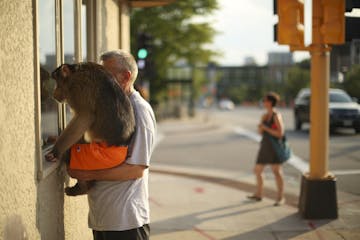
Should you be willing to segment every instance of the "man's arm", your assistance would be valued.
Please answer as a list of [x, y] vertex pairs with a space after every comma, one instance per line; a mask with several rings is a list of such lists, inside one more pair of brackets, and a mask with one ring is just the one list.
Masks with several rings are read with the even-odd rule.
[[68, 174], [72, 177], [80, 180], [84, 180], [88, 181], [92, 180], [107, 181], [121, 181], [137, 179], [142, 177], [145, 169], [148, 167], [144, 165], [135, 165], [124, 163], [116, 167], [110, 169], [96, 170], [78, 170], [68, 169]]

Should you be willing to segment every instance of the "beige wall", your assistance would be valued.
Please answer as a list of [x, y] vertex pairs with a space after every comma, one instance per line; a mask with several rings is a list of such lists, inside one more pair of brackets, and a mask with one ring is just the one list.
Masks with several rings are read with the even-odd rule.
[[[63, 190], [66, 178], [63, 170], [59, 168], [42, 180], [37, 181], [37, 155], [36, 134], [37, 118], [36, 91], [35, 70], [37, 66], [34, 49], [35, 43], [32, 8], [35, 1], [31, 0], [14, 0], [10, 1], [0, 0], [0, 145], [0, 239], [43, 239], [47, 240], [68, 239], [92, 239], [91, 231], [87, 228], [87, 200], [85, 196], [73, 198], [64, 197]], [[102, 20], [98, 31], [100, 51], [118, 48], [122, 46], [129, 47], [129, 28], [128, 12], [124, 15], [119, 9], [119, 1], [109, 0], [102, 0], [98, 10]], [[122, 19], [124, 32], [120, 35], [120, 19]], [[120, 39], [125, 39], [122, 44]]]
[[96, 18], [96, 31], [101, 34], [96, 34], [97, 40], [97, 51], [96, 56], [98, 57], [102, 53], [109, 50], [117, 49], [121, 48], [130, 51], [130, 23], [129, 18], [130, 10], [126, 1], [110, 0], [101, 0], [96, 2], [97, 15]]
[[120, 12], [120, 26], [121, 30], [120, 35], [120, 48], [121, 48], [130, 52], [130, 17], [129, 19], [130, 11], [129, 4], [125, 1], [121, 1], [120, 6], [121, 11]]
[[119, 48], [119, 38], [120, 34], [119, 19], [119, 5], [118, 1], [108, 0], [99, 1], [100, 8], [99, 15], [99, 30], [103, 33], [99, 35], [99, 51], [98, 56], [103, 52], [108, 50], [109, 48], [113, 49]]
[[31, 0], [15, 0], [13, 1], [0, 1], [0, 81], [0, 170], [1, 174], [0, 179], [0, 237], [11, 236], [10, 234], [18, 234], [23, 235], [22, 231], [26, 230], [30, 239], [39, 239], [36, 229], [36, 188], [34, 159], [35, 155], [34, 98], [34, 77], [33, 48], [32, 5]]

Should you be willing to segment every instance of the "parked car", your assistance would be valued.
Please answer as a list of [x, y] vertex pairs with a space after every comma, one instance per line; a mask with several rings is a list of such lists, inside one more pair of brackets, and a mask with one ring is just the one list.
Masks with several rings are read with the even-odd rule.
[[[350, 128], [354, 128], [358, 134], [360, 131], [360, 105], [355, 101], [344, 91], [340, 89], [329, 89], [329, 122], [331, 131], [338, 127]], [[294, 113], [294, 124], [296, 130], [301, 130], [303, 123], [310, 123], [310, 98], [311, 94], [310, 89], [303, 89], [299, 91], [299, 92], [295, 100]]]
[[221, 99], [218, 104], [219, 108], [223, 110], [233, 110], [235, 108], [235, 104], [229, 99]]

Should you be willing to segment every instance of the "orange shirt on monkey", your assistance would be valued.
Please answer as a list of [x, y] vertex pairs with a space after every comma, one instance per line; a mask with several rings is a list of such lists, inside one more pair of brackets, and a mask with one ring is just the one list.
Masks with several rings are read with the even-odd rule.
[[109, 146], [104, 142], [99, 143], [95, 142], [86, 144], [76, 144], [71, 147], [70, 164], [70, 169], [81, 170], [97, 170], [111, 168], [119, 165], [124, 162], [127, 156], [128, 146]]

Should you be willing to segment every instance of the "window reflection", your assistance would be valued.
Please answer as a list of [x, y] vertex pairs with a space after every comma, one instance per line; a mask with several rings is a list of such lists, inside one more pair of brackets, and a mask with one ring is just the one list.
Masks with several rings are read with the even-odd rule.
[[[74, 0], [63, 0], [63, 8], [64, 22], [64, 26], [65, 26], [63, 35], [64, 37], [64, 62], [67, 63], [72, 64], [76, 62], [75, 59], [75, 39], [74, 35], [75, 33], [74, 4], [75, 4]], [[68, 105], [66, 105], [66, 123], [67, 123], [71, 120], [72, 116], [70, 109]]]
[[75, 33], [74, 24], [74, 0], [63, 0], [63, 4], [64, 26], [65, 26], [64, 31], [64, 62], [67, 63], [71, 63], [69, 64], [75, 63], [75, 52], [74, 31]]
[[43, 148], [54, 142], [58, 133], [59, 126], [58, 117], [58, 104], [52, 97], [53, 90], [55, 86], [55, 81], [50, 77], [51, 73], [56, 67], [56, 49], [55, 16], [55, 1], [43, 0], [39, 0], [39, 17], [38, 21], [39, 27], [39, 42], [40, 64], [41, 101], [41, 128], [42, 146]]
[[82, 40], [82, 55], [83, 61], [87, 61], [87, 44], [86, 40], [87, 32], [87, 18], [86, 11], [87, 13], [86, 1], [83, 2], [81, 12], [82, 24], [81, 28]]

